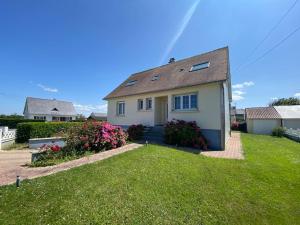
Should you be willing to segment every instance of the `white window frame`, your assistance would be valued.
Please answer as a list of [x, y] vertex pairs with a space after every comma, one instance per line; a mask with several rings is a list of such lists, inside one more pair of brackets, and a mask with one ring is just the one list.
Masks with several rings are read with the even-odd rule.
[[138, 111], [142, 111], [144, 108], [144, 100], [142, 99], [138, 99], [137, 102], [137, 109]]
[[[125, 107], [125, 101], [118, 101], [117, 104], [117, 108], [116, 106], [117, 110], [116, 115], [119, 116], [125, 116], [125, 109], [126, 105]], [[121, 109], [121, 114], [119, 108], [121, 106], [119, 105], [123, 105], [123, 109]]]
[[[151, 97], [147, 98], [146, 99], [146, 110], [152, 110], [153, 106], [153, 101]], [[151, 107], [149, 107], [149, 103], [151, 100]]]
[[[198, 93], [196, 92], [192, 93], [188, 93], [184, 94], [173, 95], [172, 99], [173, 105], [172, 103], [173, 107], [172, 106], [173, 110], [174, 111], [194, 111], [198, 110], [199, 106], [197, 105], [199, 104], [198, 97]], [[196, 95], [197, 103], [196, 107], [192, 108], [191, 105], [191, 96], [193, 96]], [[179, 109], [176, 109], [175, 106], [175, 98], [176, 98], [179, 97], [180, 99], [180, 105]], [[188, 96], [188, 106], [187, 108], [183, 108], [184, 106], [184, 101], [183, 103], [184, 96]]]
[[[210, 66], [210, 62], [208, 61], [205, 62], [196, 64], [195, 64], [191, 67], [190, 72], [192, 72], [208, 68]], [[199, 68], [196, 69], [197, 65]]]

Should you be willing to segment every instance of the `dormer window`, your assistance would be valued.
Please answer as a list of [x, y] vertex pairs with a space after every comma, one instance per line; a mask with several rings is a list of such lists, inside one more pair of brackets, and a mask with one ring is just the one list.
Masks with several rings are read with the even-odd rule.
[[53, 108], [52, 111], [58, 111], [58, 109], [57, 108]]
[[138, 80], [132, 80], [128, 81], [125, 85], [126, 86], [130, 86], [134, 85], [137, 81]]
[[151, 81], [155, 81], [159, 79], [160, 75], [154, 75], [151, 80]]
[[196, 71], [199, 70], [208, 68], [210, 66], [210, 62], [203, 62], [205, 63], [196, 64], [191, 67], [190, 72]]

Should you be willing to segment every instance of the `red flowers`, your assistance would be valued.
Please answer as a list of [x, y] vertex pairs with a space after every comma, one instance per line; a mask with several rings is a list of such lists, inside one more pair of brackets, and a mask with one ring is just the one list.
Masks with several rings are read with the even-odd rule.
[[61, 150], [61, 147], [57, 145], [52, 145], [50, 149], [54, 152], [57, 152]]

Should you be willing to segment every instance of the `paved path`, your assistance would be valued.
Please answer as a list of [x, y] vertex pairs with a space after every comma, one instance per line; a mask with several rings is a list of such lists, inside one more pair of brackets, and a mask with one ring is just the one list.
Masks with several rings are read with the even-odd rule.
[[226, 146], [224, 151], [203, 151], [200, 153], [206, 156], [219, 158], [238, 159], [244, 159], [243, 151], [242, 146], [240, 135], [240, 133], [238, 132], [232, 132], [231, 136], [228, 141], [227, 140]]
[[54, 166], [31, 168], [23, 166], [27, 163], [30, 163], [31, 159], [31, 155], [30, 151], [26, 150], [4, 151], [0, 151], [0, 186], [10, 184], [15, 182], [17, 174], [23, 179], [32, 179], [37, 177], [49, 175], [55, 173], [66, 170], [86, 164], [92, 163], [98, 161], [138, 148], [143, 145], [134, 143], [119, 148], [99, 153], [89, 156], [63, 163]]

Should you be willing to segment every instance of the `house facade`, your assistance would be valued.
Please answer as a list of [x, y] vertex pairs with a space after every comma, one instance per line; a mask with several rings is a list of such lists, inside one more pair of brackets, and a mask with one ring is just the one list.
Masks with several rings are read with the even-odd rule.
[[273, 129], [277, 127], [282, 127], [296, 129], [300, 129], [300, 105], [296, 106], [278, 106], [247, 108], [246, 113], [247, 131], [250, 133], [261, 134], [271, 134]]
[[224, 149], [226, 140], [230, 137], [230, 115], [231, 87], [229, 65], [228, 48], [223, 48], [203, 54], [175, 62], [139, 73], [134, 74], [108, 95], [104, 99], [108, 101], [108, 109], [107, 118], [110, 123], [126, 127], [135, 124], [142, 124], [146, 126], [162, 126], [168, 121], [175, 119], [190, 121], [196, 121], [203, 134], [208, 140], [210, 149]]
[[25, 119], [32, 119], [50, 121], [71, 121], [76, 119], [77, 114], [73, 105], [72, 102], [62, 101], [54, 99], [44, 99], [29, 97], [27, 97], [26, 100], [24, 109], [23, 114]]

